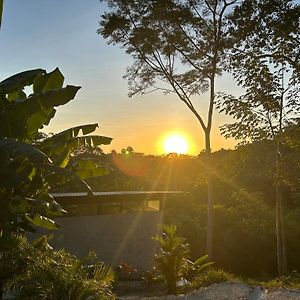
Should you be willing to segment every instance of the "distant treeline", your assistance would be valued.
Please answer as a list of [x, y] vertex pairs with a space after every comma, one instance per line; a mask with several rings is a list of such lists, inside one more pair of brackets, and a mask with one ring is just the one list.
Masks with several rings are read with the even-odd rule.
[[[273, 142], [267, 140], [241, 146], [234, 150], [221, 150], [214, 152], [208, 162], [205, 153], [201, 153], [196, 157], [192, 156], [171, 154], [164, 156], [145, 155], [136, 152], [130, 147], [118, 153], [105, 154], [98, 150], [90, 148], [84, 148], [74, 154], [72, 163], [77, 160], [93, 159], [106, 170], [106, 175], [87, 179], [88, 184], [96, 191], [127, 190], [179, 190], [189, 192], [185, 199], [172, 201], [167, 204], [165, 216], [165, 222], [178, 225], [180, 232], [186, 237], [195, 258], [205, 253], [206, 226], [206, 175], [208, 171], [213, 175], [215, 203], [214, 210], [214, 260], [216, 265], [225, 269], [245, 276], [266, 277], [276, 275], [276, 235], [274, 173], [275, 167], [274, 160], [275, 154]], [[281, 178], [283, 189], [285, 231], [287, 246], [288, 270], [300, 270], [299, 254], [300, 250], [300, 177], [299, 166], [300, 156], [297, 135], [294, 135], [292, 144], [287, 142], [283, 150], [284, 156]], [[62, 187], [61, 191], [76, 191], [77, 184]]]

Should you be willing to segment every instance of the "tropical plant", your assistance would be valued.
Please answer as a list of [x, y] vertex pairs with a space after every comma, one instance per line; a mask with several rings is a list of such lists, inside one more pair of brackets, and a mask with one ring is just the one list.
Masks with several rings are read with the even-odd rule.
[[167, 287], [167, 294], [177, 294], [177, 288], [176, 284], [179, 279], [182, 278], [187, 271], [188, 265], [187, 259], [189, 252], [188, 246], [185, 242], [184, 238], [177, 235], [177, 230], [176, 226], [172, 225], [168, 225], [164, 224], [162, 227], [162, 235], [157, 235], [154, 239], [159, 242], [160, 248], [158, 254], [156, 254], [154, 258], [155, 262], [155, 267], [159, 272], [166, 283]]
[[[194, 262], [188, 259], [190, 252], [189, 247], [184, 238], [178, 235], [176, 226], [163, 224], [162, 227], [162, 235], [157, 235], [154, 239], [159, 243], [160, 247], [158, 254], [156, 254], [154, 258], [155, 262], [155, 266], [154, 271], [158, 271], [162, 279], [166, 282], [168, 294], [177, 294], [177, 287], [179, 280], [183, 280], [185, 282], [189, 282], [201, 274], [207, 269], [215, 263], [208, 260], [208, 255], [202, 256], [194, 261]], [[147, 273], [145, 278], [150, 278], [151, 273]]]
[[82, 260], [77, 259], [76, 257], [62, 250], [55, 251], [49, 246], [47, 237], [43, 236], [30, 243], [22, 236], [15, 236], [15, 240], [16, 244], [14, 248], [8, 251], [1, 252], [0, 257], [0, 265], [1, 289], [5, 295], [9, 296], [9, 299], [72, 299], [108, 299], [112, 298], [110, 288], [113, 281], [113, 270], [97, 260], [94, 254], [91, 254]]
[[204, 255], [200, 257], [193, 262], [189, 260], [188, 261], [189, 265], [188, 272], [186, 276], [187, 279], [191, 279], [198, 275], [199, 275], [204, 272], [207, 268], [211, 267], [214, 263], [215, 262], [208, 261], [208, 255]]
[[[50, 229], [58, 228], [58, 224], [49, 218], [61, 215], [64, 211], [54, 200], [48, 191], [55, 186], [70, 180], [75, 180], [84, 187], [87, 191], [91, 192], [90, 188], [78, 175], [87, 177], [87, 172], [80, 171], [80, 167], [90, 170], [94, 168], [94, 175], [96, 169], [94, 164], [90, 162], [83, 162], [76, 168], [75, 172], [70, 171], [76, 167], [70, 165], [70, 169], [66, 169], [72, 150], [83, 145], [96, 146], [102, 144], [109, 144], [112, 139], [106, 137], [86, 135], [94, 131], [98, 126], [97, 124], [82, 125], [64, 131], [37, 142], [39, 130], [49, 123], [55, 114], [55, 107], [65, 104], [74, 98], [80, 87], [70, 86], [63, 87], [64, 78], [57, 67], [55, 70], [49, 73], [41, 69], [26, 71], [15, 75], [0, 82], [0, 143], [0, 159], [2, 167], [0, 171], [0, 201], [1, 205], [0, 234], [0, 240], [12, 232], [20, 232], [33, 229], [32, 224]], [[23, 91], [25, 86], [31, 87], [32, 93], [28, 95]]]

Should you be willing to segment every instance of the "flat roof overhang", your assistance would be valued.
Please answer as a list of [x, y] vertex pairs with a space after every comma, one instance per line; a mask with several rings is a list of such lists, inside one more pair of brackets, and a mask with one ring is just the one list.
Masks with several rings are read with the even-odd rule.
[[102, 204], [100, 203], [118, 202], [120, 203], [128, 201], [135, 201], [139, 202], [146, 201], [157, 200], [163, 202], [166, 200], [173, 199], [181, 195], [189, 194], [188, 192], [180, 191], [113, 191], [109, 192], [93, 192], [93, 195], [87, 192], [69, 193], [51, 193], [51, 194], [57, 202], [63, 205], [74, 204], [95, 203]]

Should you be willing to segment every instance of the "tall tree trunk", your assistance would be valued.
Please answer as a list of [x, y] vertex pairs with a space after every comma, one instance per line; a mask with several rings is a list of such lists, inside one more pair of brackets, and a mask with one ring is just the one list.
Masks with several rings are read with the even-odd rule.
[[204, 130], [205, 134], [205, 146], [206, 158], [208, 166], [207, 173], [207, 180], [206, 178], [207, 184], [207, 233], [206, 246], [206, 250], [209, 260], [212, 260], [213, 256], [213, 226], [214, 222], [213, 211], [213, 207], [214, 203], [213, 198], [213, 191], [212, 176], [210, 163], [211, 151], [211, 147], [210, 138], [212, 123], [213, 112], [215, 93], [215, 73], [216, 59], [214, 59], [214, 69], [211, 75], [210, 82], [210, 103], [208, 113], [207, 128]]
[[278, 275], [281, 276], [287, 273], [287, 261], [286, 252], [285, 237], [283, 220], [282, 205], [282, 196], [281, 191], [279, 186], [276, 186], [276, 229], [277, 249], [277, 253]]
[[282, 195], [280, 179], [281, 169], [281, 163], [280, 146], [278, 142], [277, 146], [276, 161], [276, 180], [275, 184], [276, 194], [276, 229], [277, 251], [277, 259], [278, 275], [281, 276], [287, 273], [287, 263], [286, 250], [285, 239], [283, 219]]
[[282, 75], [281, 80], [282, 78], [281, 87], [282, 88], [281, 95], [280, 103], [279, 126], [279, 139], [276, 143], [276, 172], [275, 176], [276, 194], [276, 229], [277, 247], [277, 251], [278, 275], [281, 276], [287, 273], [287, 263], [286, 250], [284, 229], [283, 218], [282, 190], [281, 185], [282, 187], [282, 156], [281, 152], [282, 144], [282, 137], [283, 129], [282, 131], [283, 121], [284, 94], [285, 93], [284, 76], [284, 67], [282, 63], [281, 69]]
[[[212, 260], [213, 254], [213, 225], [214, 221], [213, 210], [213, 191], [212, 178], [210, 170], [208, 169], [207, 172], [207, 180], [206, 178], [207, 184], [207, 231], [206, 246], [206, 250], [209, 260]], [[209, 168], [211, 152], [210, 143], [210, 132], [206, 131], [205, 134], [205, 139], [206, 145], [205, 143], [206, 151], [206, 157], [208, 165], [208, 168]]]

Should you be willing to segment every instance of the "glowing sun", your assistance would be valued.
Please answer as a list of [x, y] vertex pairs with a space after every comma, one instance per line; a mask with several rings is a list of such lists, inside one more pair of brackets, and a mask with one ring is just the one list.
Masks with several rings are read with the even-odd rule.
[[166, 138], [163, 145], [164, 145], [164, 149], [165, 153], [172, 153], [183, 154], [187, 154], [189, 147], [187, 140], [182, 136], [180, 135], [173, 135]]

